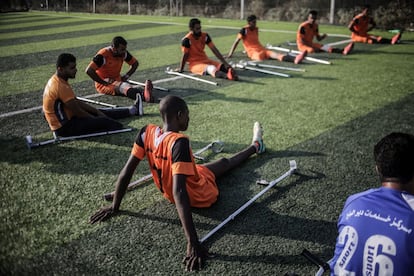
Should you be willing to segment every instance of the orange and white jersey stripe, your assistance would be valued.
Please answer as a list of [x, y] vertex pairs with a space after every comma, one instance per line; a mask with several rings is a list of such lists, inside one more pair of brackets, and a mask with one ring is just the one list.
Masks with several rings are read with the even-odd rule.
[[216, 201], [218, 196], [218, 189], [215, 182], [215, 176], [210, 170], [203, 166], [196, 164], [193, 157], [188, 137], [183, 134], [175, 132], [165, 132], [158, 126], [150, 124], [141, 129], [136, 139], [131, 152], [132, 155], [141, 160], [146, 156], [147, 158], [154, 182], [165, 198], [174, 204], [173, 189], [173, 176], [177, 174], [182, 174], [187, 176], [186, 181], [186, 186], [190, 201], [191, 206], [196, 207], [208, 207]]

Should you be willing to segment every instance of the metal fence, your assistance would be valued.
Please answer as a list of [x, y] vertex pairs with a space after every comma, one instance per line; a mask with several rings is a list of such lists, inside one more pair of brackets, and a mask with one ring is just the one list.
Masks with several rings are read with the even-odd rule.
[[[176, 16], [211, 17], [237, 19], [242, 19], [251, 14], [256, 14], [260, 20], [291, 21], [299, 22], [305, 19], [310, 9], [315, 9], [319, 11], [320, 23], [347, 24], [354, 14], [360, 10], [361, 6], [368, 2], [367, 0], [272, 0], [211, 0], [207, 1], [197, 0], [192, 1], [186, 0], [65, 0], [10, 0], [8, 1], [1, 1], [2, 11], [7, 4], [14, 6], [29, 7], [34, 10], [44, 10], [62, 12], [74, 12], [114, 14]], [[408, 26], [414, 21], [414, 1], [408, 0], [391, 1], [387, 0], [372, 1], [371, 8], [378, 24], [385, 28], [393, 25]]]

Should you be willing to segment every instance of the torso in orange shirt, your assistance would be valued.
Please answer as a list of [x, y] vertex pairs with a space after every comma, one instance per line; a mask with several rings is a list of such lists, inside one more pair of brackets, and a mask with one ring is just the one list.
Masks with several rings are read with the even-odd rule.
[[89, 66], [94, 69], [101, 79], [109, 78], [109, 79], [117, 81], [121, 81], [121, 77], [120, 73], [122, 68], [123, 62], [125, 62], [130, 65], [134, 64], [137, 60], [127, 50], [124, 56], [113, 56], [112, 47], [108, 46], [99, 50], [98, 52], [90, 63]]
[[312, 45], [314, 37], [318, 36], [319, 35], [318, 24], [316, 23], [311, 24], [307, 21], [306, 21], [301, 24], [300, 25], [297, 32], [297, 44], [300, 45], [298, 44], [308, 45], [308, 46]]
[[257, 27], [256, 27], [252, 30], [250, 29], [248, 25], [247, 25], [240, 30], [237, 37], [240, 39], [242, 39], [244, 48], [250, 58], [256, 53], [258, 52], [267, 51], [267, 49], [261, 45], [261, 44], [259, 40], [259, 31]]
[[372, 24], [373, 19], [369, 16], [362, 13], [360, 14], [359, 14], [353, 18], [353, 28], [357, 33], [356, 35], [353, 31], [351, 35], [368, 36], [368, 29], [370, 24]]
[[218, 190], [215, 181], [215, 176], [210, 170], [203, 166], [195, 164], [188, 137], [184, 134], [173, 132], [163, 132], [162, 128], [155, 125], [149, 124], [141, 129], [137, 137], [131, 152], [132, 155], [141, 160], [146, 156], [152, 173], [154, 182], [158, 188], [168, 200], [174, 203], [173, 190], [173, 175], [178, 174], [186, 175], [186, 186], [190, 201], [191, 206], [196, 207], [208, 207], [217, 200]]
[[182, 40], [181, 46], [182, 52], [189, 54], [187, 62], [188, 62], [190, 67], [197, 64], [204, 63], [210, 63], [210, 60], [206, 54], [205, 50], [205, 46], [213, 47], [214, 45], [209, 35], [202, 31], [200, 37], [196, 37], [190, 31]]
[[55, 74], [49, 79], [49, 80], [44, 90], [43, 97], [43, 112], [51, 130], [53, 131], [59, 129], [67, 121], [71, 119], [73, 115], [72, 111], [67, 108], [64, 103], [76, 97], [71, 87], [68, 82], [60, 78]]

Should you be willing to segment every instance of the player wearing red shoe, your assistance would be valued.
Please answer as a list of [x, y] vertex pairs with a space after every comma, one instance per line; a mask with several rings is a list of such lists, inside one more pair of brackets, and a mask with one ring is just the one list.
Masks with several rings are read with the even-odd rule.
[[352, 42], [343, 49], [335, 48], [325, 45], [318, 43], [312, 42], [315, 37], [318, 42], [326, 38], [327, 34], [320, 35], [318, 25], [316, 22], [318, 13], [314, 9], [309, 12], [308, 18], [305, 22], [301, 23], [298, 29], [297, 33], [297, 37], [296, 39], [298, 50], [302, 52], [306, 51], [309, 53], [321, 52], [336, 53], [341, 53], [345, 55], [349, 54], [352, 50], [354, 45]]
[[[138, 60], [127, 51], [127, 41], [122, 37], [118, 36], [113, 38], [111, 46], [100, 49], [86, 68], [86, 72], [91, 79], [95, 81], [95, 88], [99, 93], [116, 96], [125, 96], [134, 100], [137, 98], [135, 94], [139, 93], [146, 102], [153, 102], [152, 91], [153, 86], [150, 80], [146, 81], [144, 90], [134, 86], [127, 82], [129, 78], [137, 69], [139, 65]], [[129, 71], [121, 77], [121, 70], [124, 62], [130, 66]]]
[[[183, 72], [185, 66], [188, 62], [190, 71], [195, 74], [202, 75], [208, 74], [214, 77], [221, 78], [226, 78], [232, 80], [237, 80], [238, 78], [234, 70], [227, 62], [212, 41], [212, 40], [208, 33], [201, 31], [201, 21], [196, 18], [192, 18], [189, 23], [190, 32], [181, 40], [181, 47], [183, 54], [180, 63], [180, 67], [176, 70], [179, 72]], [[210, 48], [213, 53], [220, 61], [220, 62], [212, 60], [208, 57], [204, 50], [206, 45]]]
[[354, 42], [373, 44], [377, 43], [384, 44], [394, 44], [398, 43], [401, 37], [401, 33], [396, 34], [392, 39], [387, 39], [380, 36], [369, 34], [370, 31], [376, 27], [376, 23], [370, 15], [370, 5], [365, 5], [361, 13], [355, 16], [350, 23], [348, 27], [351, 32], [351, 37]]
[[247, 19], [247, 25], [242, 28], [239, 32], [236, 39], [233, 44], [231, 48], [227, 57], [231, 58], [241, 39], [242, 40], [244, 48], [247, 54], [250, 59], [256, 61], [260, 61], [268, 59], [276, 59], [280, 61], [294, 62], [296, 64], [300, 63], [308, 53], [305, 51], [301, 54], [295, 57], [288, 54], [281, 54], [267, 49], [260, 43], [259, 38], [259, 30], [256, 25], [257, 19], [255, 15], [250, 15]]

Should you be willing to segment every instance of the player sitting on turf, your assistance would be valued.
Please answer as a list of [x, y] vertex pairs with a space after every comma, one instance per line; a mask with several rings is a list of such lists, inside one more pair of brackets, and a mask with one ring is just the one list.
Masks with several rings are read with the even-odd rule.
[[414, 269], [414, 144], [414, 135], [402, 133], [391, 133], [379, 141], [374, 148], [374, 157], [381, 184], [380, 188], [371, 189], [351, 196], [347, 199], [338, 221], [338, 230], [339, 234], [337, 239], [334, 257], [330, 262], [331, 275], [413, 275]]
[[68, 82], [69, 78], [75, 78], [77, 72], [76, 63], [76, 58], [72, 54], [64, 53], [58, 56], [56, 64], [56, 72], [49, 80], [44, 90], [43, 99], [43, 112], [51, 130], [58, 136], [64, 137], [81, 135], [105, 131], [110, 131], [122, 129], [123, 125], [115, 119], [138, 115], [142, 115], [142, 102], [140, 97], [137, 98], [135, 105], [128, 108], [98, 109], [77, 99], [71, 87]]
[[342, 53], [343, 55], [347, 55], [352, 51], [354, 44], [353, 42], [349, 43], [344, 49], [334, 48], [327, 45], [324, 46], [323, 44], [313, 42], [314, 36], [319, 42], [327, 37], [327, 34], [320, 35], [318, 25], [316, 22], [318, 13], [314, 10], [309, 12], [307, 21], [301, 23], [298, 29], [297, 33], [297, 37], [296, 39], [298, 50], [302, 52], [306, 51], [309, 53], [321, 52], [336, 53]]
[[305, 58], [307, 54], [306, 50], [301, 53], [295, 57], [290, 55], [280, 54], [273, 51], [269, 50], [262, 46], [259, 40], [259, 31], [256, 25], [257, 19], [255, 15], [250, 15], [247, 19], [248, 25], [242, 28], [239, 32], [236, 39], [233, 44], [231, 48], [227, 57], [231, 58], [241, 39], [243, 42], [243, 46], [247, 54], [250, 59], [256, 61], [260, 61], [268, 59], [276, 59], [280, 61], [294, 62], [295, 64], [299, 64]]
[[[186, 63], [188, 62], [190, 71], [195, 74], [202, 75], [208, 74], [217, 78], [223, 78], [231, 80], [237, 80], [238, 78], [234, 70], [227, 62], [214, 44], [209, 34], [201, 31], [201, 20], [194, 18], [189, 21], [190, 32], [181, 40], [181, 47], [183, 54], [180, 63], [180, 67], [176, 70], [179, 72], [183, 72]], [[209, 59], [204, 50], [206, 45], [209, 47], [214, 54], [222, 63]]]
[[223, 158], [213, 162], [201, 165], [196, 165], [193, 156], [188, 137], [180, 132], [187, 129], [189, 121], [189, 112], [186, 102], [179, 97], [170, 95], [163, 98], [160, 103], [160, 112], [163, 122], [162, 127], [150, 124], [143, 127], [137, 136], [130, 156], [118, 178], [112, 205], [103, 208], [90, 217], [90, 222], [93, 223], [105, 220], [118, 212], [121, 202], [133, 174], [142, 159], [147, 158], [154, 182], [165, 198], [175, 204], [187, 241], [187, 249], [185, 259], [186, 269], [190, 271], [201, 268], [205, 258], [209, 256], [208, 251], [200, 242], [192, 218], [191, 207], [203, 208], [211, 206], [217, 199], [219, 192], [216, 182], [216, 178], [221, 176], [230, 170], [237, 167], [255, 153], [259, 154], [264, 152], [265, 148], [262, 137], [262, 128], [258, 122], [254, 123], [252, 144], [229, 158]]
[[401, 37], [401, 33], [400, 32], [392, 37], [392, 39], [387, 39], [380, 36], [376, 36], [368, 33], [369, 32], [376, 27], [376, 23], [370, 15], [370, 5], [365, 5], [361, 13], [355, 16], [350, 23], [348, 27], [351, 32], [351, 37], [354, 42], [373, 44], [377, 43], [384, 44], [394, 44], [398, 43]]
[[[86, 68], [86, 73], [91, 79], [95, 81], [95, 88], [99, 93], [116, 96], [125, 96], [134, 100], [136, 100], [139, 93], [146, 102], [153, 102], [154, 100], [152, 94], [153, 86], [151, 80], [146, 80], [144, 90], [141, 89], [132, 85], [128, 82], [129, 77], [135, 72], [139, 65], [138, 60], [127, 51], [127, 41], [122, 37], [118, 36], [113, 38], [111, 46], [100, 49]], [[121, 77], [121, 70], [124, 62], [128, 64], [130, 68], [128, 72]]]

